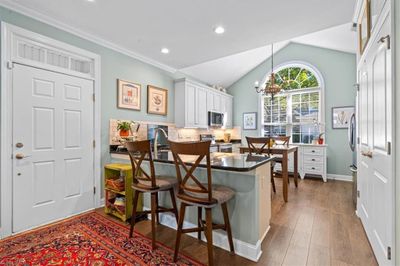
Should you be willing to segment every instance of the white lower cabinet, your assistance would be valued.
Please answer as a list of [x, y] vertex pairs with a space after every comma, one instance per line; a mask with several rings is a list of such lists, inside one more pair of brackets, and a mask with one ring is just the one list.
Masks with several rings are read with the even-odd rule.
[[231, 95], [221, 92], [202, 84], [186, 79], [182, 79], [175, 81], [175, 123], [177, 127], [198, 128], [208, 128], [208, 112], [211, 111], [220, 112], [225, 114], [225, 128], [232, 128], [233, 97]]
[[[327, 180], [327, 164], [326, 145], [295, 144], [299, 146], [298, 151], [298, 173], [303, 180], [306, 174], [315, 175], [321, 176], [324, 182], [328, 181]], [[290, 152], [288, 159], [288, 168], [289, 172], [294, 172], [294, 154]], [[281, 166], [282, 165], [278, 164], [275, 166], [275, 170], [281, 171]]]

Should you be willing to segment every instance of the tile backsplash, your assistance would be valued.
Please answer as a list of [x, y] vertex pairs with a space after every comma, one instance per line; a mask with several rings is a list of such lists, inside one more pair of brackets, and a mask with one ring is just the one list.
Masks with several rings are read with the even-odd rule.
[[[137, 140], [143, 140], [147, 139], [147, 125], [151, 124], [164, 125], [168, 126], [168, 136], [170, 140], [177, 141], [195, 141], [199, 140], [199, 134], [214, 134], [216, 140], [223, 139], [225, 133], [231, 133], [231, 139], [241, 139], [241, 127], [235, 127], [231, 129], [196, 129], [176, 128], [174, 124], [170, 123], [153, 122], [145, 121], [134, 121], [140, 123], [140, 127], [137, 133]], [[119, 145], [119, 133], [117, 129], [118, 119], [110, 119], [109, 126], [109, 141], [110, 145]]]

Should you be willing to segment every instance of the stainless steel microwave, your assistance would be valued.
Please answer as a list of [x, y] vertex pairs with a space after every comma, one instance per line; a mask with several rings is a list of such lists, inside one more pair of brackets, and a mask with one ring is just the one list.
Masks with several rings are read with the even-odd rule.
[[219, 112], [209, 111], [208, 114], [208, 125], [212, 127], [220, 127], [224, 126], [224, 114]]

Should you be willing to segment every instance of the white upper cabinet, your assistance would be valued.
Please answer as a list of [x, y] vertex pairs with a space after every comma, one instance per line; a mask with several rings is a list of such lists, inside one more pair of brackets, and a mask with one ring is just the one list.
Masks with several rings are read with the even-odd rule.
[[196, 116], [195, 125], [198, 127], [203, 128], [207, 128], [208, 124], [208, 119], [207, 100], [207, 90], [203, 88], [199, 87], [196, 90], [197, 95], [196, 96]]
[[177, 127], [198, 128], [208, 128], [208, 112], [210, 111], [221, 112], [225, 114], [225, 128], [232, 128], [232, 120], [233, 96], [223, 93], [199, 83], [185, 79], [181, 79], [176, 81], [175, 82], [175, 123]]

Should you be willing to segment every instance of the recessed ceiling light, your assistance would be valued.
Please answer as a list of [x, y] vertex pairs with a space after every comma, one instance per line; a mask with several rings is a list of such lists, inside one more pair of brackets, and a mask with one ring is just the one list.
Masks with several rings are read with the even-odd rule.
[[162, 48], [161, 51], [161, 53], [166, 54], [170, 53], [169, 52], [169, 49], [167, 48]]
[[89, 2], [95, 2], [95, 0], [86, 0]]
[[223, 34], [225, 31], [225, 29], [221, 26], [217, 26], [214, 30], [215, 33], [219, 34]]

